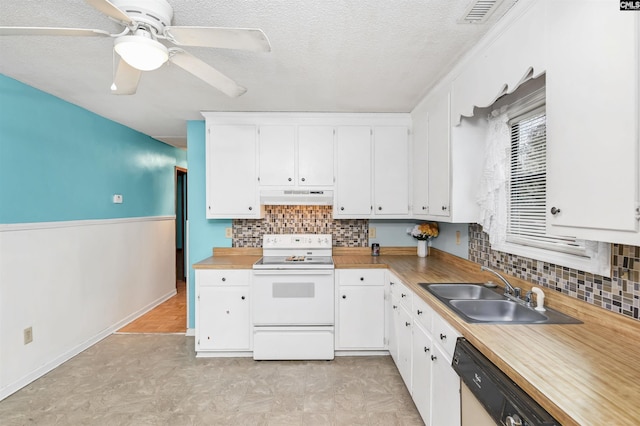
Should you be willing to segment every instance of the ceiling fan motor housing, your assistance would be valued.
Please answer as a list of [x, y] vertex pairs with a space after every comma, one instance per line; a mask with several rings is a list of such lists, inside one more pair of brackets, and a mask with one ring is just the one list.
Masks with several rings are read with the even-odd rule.
[[163, 0], [111, 0], [111, 3], [129, 16], [135, 23], [146, 25], [156, 32], [156, 34], [163, 34], [166, 27], [171, 25], [173, 14], [173, 9], [167, 1]]

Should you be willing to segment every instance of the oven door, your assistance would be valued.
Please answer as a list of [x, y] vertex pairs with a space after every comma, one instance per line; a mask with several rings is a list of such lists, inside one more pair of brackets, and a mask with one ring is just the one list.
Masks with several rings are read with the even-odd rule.
[[284, 325], [334, 325], [334, 270], [291, 270], [253, 270], [252, 301], [253, 324], [257, 326]]

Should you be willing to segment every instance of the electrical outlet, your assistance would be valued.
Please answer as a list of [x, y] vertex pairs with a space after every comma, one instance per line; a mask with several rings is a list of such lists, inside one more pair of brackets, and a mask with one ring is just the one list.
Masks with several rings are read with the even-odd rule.
[[369, 227], [369, 235], [368, 233], [369, 238], [376, 238], [376, 228], [374, 227]]
[[460, 245], [461, 242], [460, 237], [460, 231], [456, 231], [456, 245]]
[[232, 228], [227, 227], [226, 229], [225, 227], [225, 238], [231, 238], [233, 237]]
[[118, 204], [124, 203], [123, 202], [123, 196], [120, 194], [114, 194], [113, 197], [113, 203]]
[[27, 327], [29, 328], [24, 329], [23, 333], [24, 337], [24, 343], [25, 345], [31, 343], [33, 340], [33, 332], [32, 327]]

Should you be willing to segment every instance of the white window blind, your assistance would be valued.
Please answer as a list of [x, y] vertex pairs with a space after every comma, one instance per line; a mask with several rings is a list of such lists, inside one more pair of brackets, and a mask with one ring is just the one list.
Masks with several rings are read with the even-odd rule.
[[544, 106], [529, 111], [510, 120], [511, 136], [510, 162], [508, 188], [508, 209], [507, 242], [558, 251], [581, 255], [585, 255], [584, 242], [578, 241], [574, 238], [551, 236], [546, 234], [546, 117]]

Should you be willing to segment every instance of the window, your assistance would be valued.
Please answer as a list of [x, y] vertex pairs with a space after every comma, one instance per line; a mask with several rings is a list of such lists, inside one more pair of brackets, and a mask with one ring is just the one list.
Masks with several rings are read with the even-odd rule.
[[571, 237], [559, 237], [547, 235], [546, 230], [546, 116], [544, 105], [518, 115], [509, 121], [510, 131], [509, 177], [507, 185], [508, 197], [507, 228], [506, 241], [518, 244], [581, 255], [585, 255], [585, 244]]
[[483, 179], [490, 183], [481, 184], [481, 206], [483, 219], [481, 223], [489, 234], [492, 248], [496, 250], [602, 275], [608, 276], [610, 272], [610, 244], [575, 239], [570, 236], [555, 236], [546, 234], [546, 193], [547, 189], [546, 166], [547, 137], [544, 87], [505, 105], [490, 118], [487, 142], [487, 155]]

